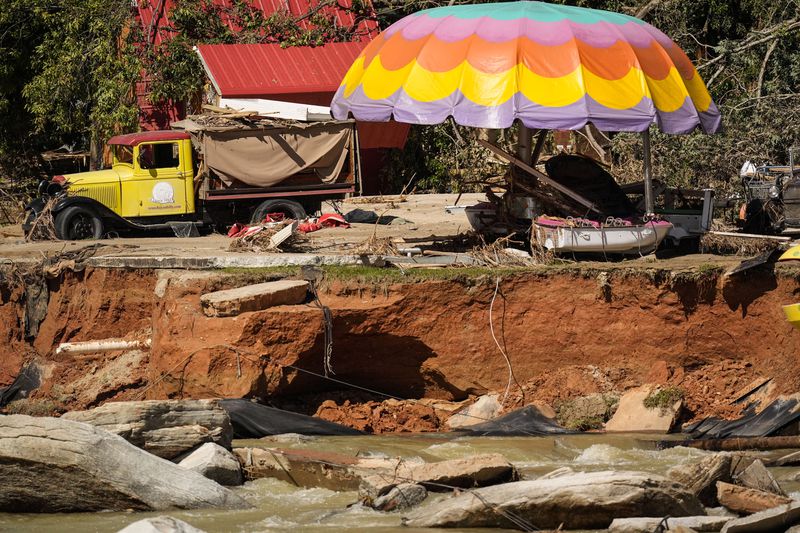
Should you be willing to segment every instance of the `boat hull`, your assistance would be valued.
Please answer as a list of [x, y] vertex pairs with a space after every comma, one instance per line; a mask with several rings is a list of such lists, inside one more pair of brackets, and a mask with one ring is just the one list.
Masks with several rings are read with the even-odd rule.
[[654, 251], [672, 228], [671, 224], [662, 221], [640, 225], [635, 225], [616, 227], [580, 227], [534, 223], [535, 239], [547, 249], [557, 252], [632, 254], [645, 254]]

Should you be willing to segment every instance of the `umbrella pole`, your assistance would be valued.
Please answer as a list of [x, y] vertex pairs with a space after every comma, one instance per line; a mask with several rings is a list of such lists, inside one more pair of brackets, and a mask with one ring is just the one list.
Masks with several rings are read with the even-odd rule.
[[652, 215], [655, 209], [654, 204], [654, 198], [652, 178], [651, 159], [651, 153], [650, 136], [649, 129], [642, 132], [643, 150], [644, 184], [645, 206], [646, 215]]
[[519, 127], [517, 153], [518, 151], [518, 158], [527, 164], [531, 164], [532, 154], [532, 130], [520, 122]]

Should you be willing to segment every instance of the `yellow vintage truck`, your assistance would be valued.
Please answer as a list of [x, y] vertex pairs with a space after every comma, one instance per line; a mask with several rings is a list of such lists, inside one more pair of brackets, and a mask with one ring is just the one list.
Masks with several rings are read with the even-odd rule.
[[65, 240], [96, 239], [126, 231], [180, 230], [185, 231], [213, 227], [221, 231], [235, 222], [261, 222], [268, 213], [282, 213], [290, 218], [301, 219], [319, 210], [322, 200], [343, 198], [355, 190], [356, 164], [353, 120], [289, 124], [272, 121], [244, 124], [211, 122], [194, 117], [173, 125], [180, 129], [137, 133], [112, 137], [107, 143], [114, 161], [110, 169], [56, 176], [39, 184], [40, 197], [29, 205], [24, 229], [29, 233], [46, 205], [52, 214], [57, 237]]

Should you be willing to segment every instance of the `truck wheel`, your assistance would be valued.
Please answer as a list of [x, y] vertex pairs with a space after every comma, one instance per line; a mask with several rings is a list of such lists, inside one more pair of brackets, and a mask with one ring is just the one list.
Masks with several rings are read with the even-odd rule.
[[64, 240], [76, 240], [101, 239], [103, 232], [103, 222], [91, 209], [81, 206], [70, 206], [57, 214], [55, 218], [55, 231], [58, 238]]
[[307, 216], [303, 206], [296, 202], [290, 200], [276, 199], [268, 199], [257, 206], [252, 215], [251, 220], [251, 224], [258, 224], [262, 223], [266, 216], [271, 213], [282, 213], [288, 218], [296, 220], [303, 220]]

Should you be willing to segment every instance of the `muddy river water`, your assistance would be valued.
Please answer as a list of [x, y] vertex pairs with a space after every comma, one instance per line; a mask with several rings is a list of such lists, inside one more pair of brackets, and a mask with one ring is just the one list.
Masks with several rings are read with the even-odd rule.
[[[655, 449], [653, 435], [592, 434], [545, 437], [498, 438], [488, 437], [453, 438], [443, 434], [401, 435], [313, 438], [288, 435], [256, 441], [237, 441], [234, 446], [273, 446], [319, 450], [354, 455], [384, 454], [392, 457], [419, 458], [429, 461], [459, 458], [481, 453], [500, 452], [513, 462], [525, 478], [534, 478], [566, 465], [577, 471], [619, 470], [643, 471], [662, 475], [673, 466], [697, 460], [710, 452], [680, 447], [660, 451]], [[0, 514], [0, 531], [38, 532], [53, 531], [73, 533], [114, 532], [142, 518], [168, 513], [208, 532], [237, 532], [298, 531], [321, 532], [360, 530], [375, 532], [395, 531], [401, 527], [401, 513], [383, 513], [352, 504], [357, 501], [357, 492], [336, 492], [319, 488], [299, 488], [284, 482], [270, 479], [260, 479], [235, 490], [254, 505], [253, 509], [241, 511], [204, 510], [161, 513], [90, 513], [43, 515]], [[800, 483], [781, 483], [789, 496], [800, 497]], [[433, 493], [423, 505], [447, 496]], [[776, 468], [772, 471], [778, 477], [792, 469]], [[762, 454], [766, 457], [781, 456], [785, 451], [776, 451]], [[429, 531], [403, 528], [406, 532]]]

